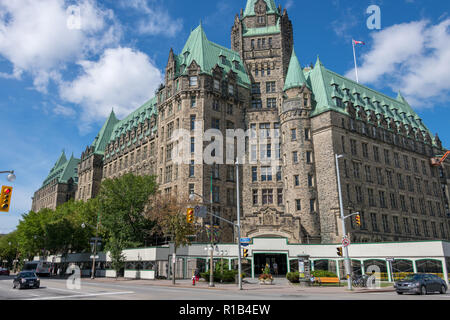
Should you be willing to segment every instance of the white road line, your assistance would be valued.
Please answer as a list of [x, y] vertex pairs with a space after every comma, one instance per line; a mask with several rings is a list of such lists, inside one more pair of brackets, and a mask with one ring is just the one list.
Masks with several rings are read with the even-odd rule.
[[120, 295], [133, 294], [136, 292], [115, 292], [113, 293], [109, 293], [89, 294], [85, 294], [66, 296], [51, 297], [47, 297], [28, 299], [24, 299], [27, 300], [50, 300], [63, 299], [82, 298], [92, 297], [99, 296], [116, 295]]

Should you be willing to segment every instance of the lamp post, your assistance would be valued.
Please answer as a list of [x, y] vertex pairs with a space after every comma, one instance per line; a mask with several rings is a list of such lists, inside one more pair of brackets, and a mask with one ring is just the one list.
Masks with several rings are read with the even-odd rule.
[[15, 177], [14, 171], [0, 171], [0, 174], [4, 174], [8, 173], [7, 180], [10, 182], [14, 182], [16, 179], [16, 175]]
[[[342, 193], [341, 181], [340, 176], [339, 159], [343, 157], [343, 155], [339, 155], [335, 154], [336, 164], [337, 176], [338, 188], [339, 198], [340, 212], [342, 225], [343, 235], [345, 236], [347, 235], [346, 228], [345, 219], [349, 217], [344, 217], [344, 211]], [[347, 278], [348, 290], [352, 290], [351, 274], [350, 261], [349, 255], [348, 246], [344, 248], [345, 256], [345, 266], [346, 274]]]
[[[93, 260], [91, 274], [91, 279], [94, 280], [95, 278], [95, 269], [97, 250], [98, 242], [99, 238], [98, 237], [99, 221], [97, 222], [96, 231], [96, 235], [94, 241], [93, 256]], [[82, 223], [81, 227], [84, 229], [88, 226], [93, 227], [85, 223]]]

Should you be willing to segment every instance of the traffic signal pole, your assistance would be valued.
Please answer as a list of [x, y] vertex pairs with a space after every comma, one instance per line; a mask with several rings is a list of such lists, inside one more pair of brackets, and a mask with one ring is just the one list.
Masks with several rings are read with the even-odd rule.
[[[339, 159], [343, 157], [342, 155], [336, 155], [338, 154], [335, 155], [336, 161], [337, 178], [338, 184], [339, 202], [340, 206], [340, 210], [342, 226], [343, 234], [345, 236], [347, 235], [346, 228], [344, 212], [343, 203], [342, 192], [340, 174], [339, 163]], [[348, 290], [352, 290], [351, 274], [350, 261], [349, 255], [348, 246], [344, 248], [345, 258], [345, 269], [347, 278]]]
[[240, 197], [239, 176], [239, 160], [237, 160], [236, 163], [236, 170], [237, 192], [237, 220], [238, 242], [238, 284], [239, 290], [243, 290], [242, 283], [242, 270], [241, 249], [241, 233], [240, 212]]

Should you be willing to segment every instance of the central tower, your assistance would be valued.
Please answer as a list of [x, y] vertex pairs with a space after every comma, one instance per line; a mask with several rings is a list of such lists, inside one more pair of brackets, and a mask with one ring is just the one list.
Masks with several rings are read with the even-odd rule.
[[287, 199], [289, 194], [283, 178], [283, 158], [280, 113], [282, 115], [283, 91], [293, 48], [293, 27], [286, 10], [276, 6], [274, 0], [248, 0], [245, 9], [240, 11], [240, 15], [236, 15], [231, 34], [231, 46], [234, 51], [239, 52], [246, 67], [251, 83], [251, 100], [244, 113], [245, 129], [251, 132], [246, 146], [247, 156], [246, 163], [243, 167], [243, 215], [242, 228], [243, 234], [250, 237], [261, 236], [285, 237], [294, 242], [302, 242], [300, 219], [287, 210]]

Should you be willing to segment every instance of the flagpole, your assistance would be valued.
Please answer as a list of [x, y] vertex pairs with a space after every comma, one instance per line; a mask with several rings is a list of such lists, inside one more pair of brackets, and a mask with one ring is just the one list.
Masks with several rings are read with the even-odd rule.
[[357, 83], [359, 83], [358, 72], [357, 66], [356, 55], [355, 45], [355, 41], [356, 40], [352, 39], [353, 50], [354, 58], [355, 67], [356, 79]]

